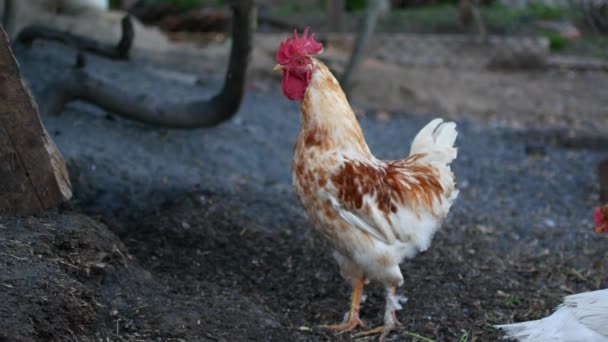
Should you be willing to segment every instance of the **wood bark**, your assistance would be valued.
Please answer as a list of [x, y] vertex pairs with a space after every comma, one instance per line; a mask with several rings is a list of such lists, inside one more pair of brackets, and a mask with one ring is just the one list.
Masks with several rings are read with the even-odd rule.
[[211, 98], [197, 99], [187, 102], [167, 102], [154, 104], [155, 101], [146, 101], [147, 95], [125, 91], [113, 83], [94, 77], [82, 68], [76, 68], [65, 74], [63, 78], [57, 80], [48, 85], [39, 97], [39, 101], [49, 114], [59, 114], [66, 103], [75, 100], [87, 101], [126, 118], [168, 128], [194, 128], [214, 126], [231, 118], [239, 109], [245, 90], [245, 82], [246, 72], [250, 57], [252, 40], [255, 22], [255, 9], [253, 0], [232, 1], [231, 9], [233, 14], [232, 27], [232, 46], [223, 86], [219, 92]]
[[67, 171], [63, 158], [42, 124], [37, 113], [37, 107], [27, 87], [21, 79], [19, 68], [10, 48], [8, 38], [2, 27], [0, 27], [0, 214], [17, 215], [27, 215], [37, 213], [56, 206], [71, 197], [72, 193]]

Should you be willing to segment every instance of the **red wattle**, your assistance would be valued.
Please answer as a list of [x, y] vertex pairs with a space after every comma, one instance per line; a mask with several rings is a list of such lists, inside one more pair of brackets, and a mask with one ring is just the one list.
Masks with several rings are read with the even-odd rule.
[[283, 77], [281, 87], [283, 92], [286, 97], [292, 100], [299, 100], [303, 99], [304, 95], [308, 82], [308, 81], [290, 73], [289, 71], [285, 70], [283, 72]]

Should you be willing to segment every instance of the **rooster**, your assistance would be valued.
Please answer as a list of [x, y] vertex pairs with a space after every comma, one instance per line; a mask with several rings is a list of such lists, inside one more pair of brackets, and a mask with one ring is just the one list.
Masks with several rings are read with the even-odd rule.
[[358, 327], [365, 327], [359, 316], [360, 303], [364, 284], [370, 280], [379, 282], [386, 287], [386, 306], [383, 326], [364, 332], [358, 335], [380, 334], [381, 341], [399, 323], [394, 312], [402, 308], [395, 289], [404, 282], [399, 266], [403, 260], [429, 248], [433, 235], [441, 225], [458, 193], [449, 164], [458, 156], [454, 145], [457, 134], [454, 123], [435, 118], [417, 134], [412, 143], [409, 156], [402, 160], [383, 161], [372, 155], [353, 111], [336, 79], [324, 64], [313, 56], [323, 51], [322, 45], [314, 40], [314, 34], [309, 37], [307, 27], [300, 38], [296, 32], [280, 44], [276, 56], [275, 71], [282, 71], [282, 92], [288, 99], [301, 101], [301, 128], [294, 152], [292, 164], [292, 174], [295, 190], [310, 220], [335, 249], [334, 255], [343, 276], [352, 286], [351, 307], [343, 323], [322, 327], [342, 331], [350, 331]]

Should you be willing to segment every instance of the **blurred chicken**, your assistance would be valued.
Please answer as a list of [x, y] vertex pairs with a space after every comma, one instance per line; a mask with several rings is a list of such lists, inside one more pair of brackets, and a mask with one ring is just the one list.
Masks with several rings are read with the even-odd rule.
[[595, 208], [594, 214], [594, 218], [595, 226], [596, 226], [595, 231], [597, 234], [604, 233], [608, 233], [608, 204], [604, 205], [605, 206]]
[[567, 296], [564, 301], [553, 314], [540, 320], [497, 326], [506, 332], [506, 338], [514, 338], [521, 342], [604, 342], [608, 342], [608, 289], [594, 291]]
[[395, 289], [404, 282], [399, 266], [404, 258], [410, 258], [429, 247], [434, 234], [441, 225], [458, 193], [449, 164], [456, 158], [457, 150], [453, 145], [457, 135], [454, 122], [446, 123], [439, 119], [432, 120], [413, 139], [409, 156], [402, 160], [382, 161], [373, 156], [364, 139], [363, 133], [341, 87], [327, 67], [312, 56], [322, 52], [322, 45], [314, 40], [314, 35], [307, 37], [307, 28], [301, 38], [296, 34], [281, 43], [276, 55], [277, 64], [274, 69], [283, 73], [281, 88], [285, 96], [292, 100], [301, 100], [301, 129], [295, 148], [292, 166], [293, 183], [300, 200], [310, 220], [335, 249], [334, 256], [340, 267], [342, 276], [353, 286], [350, 310], [344, 323], [323, 327], [343, 331], [349, 331], [365, 324], [358, 318], [363, 285], [369, 280], [378, 281], [386, 287], [386, 309], [384, 317], [384, 326], [362, 333], [362, 335], [381, 333], [381, 341], [398, 323], [394, 310], [402, 309]]

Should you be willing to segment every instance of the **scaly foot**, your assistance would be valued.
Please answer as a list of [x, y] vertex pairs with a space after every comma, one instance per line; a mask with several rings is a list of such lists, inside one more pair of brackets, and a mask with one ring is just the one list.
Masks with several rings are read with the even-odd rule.
[[351, 312], [347, 321], [342, 323], [331, 325], [323, 325], [319, 328], [334, 330], [339, 331], [351, 331], [356, 328], [360, 326], [360, 327], [364, 328], [365, 326], [364, 322], [360, 319], [358, 313], [353, 313]]
[[343, 323], [331, 325], [323, 325], [319, 328], [334, 330], [339, 331], [350, 331], [354, 329], [359, 326], [364, 328], [366, 324], [364, 324], [359, 317], [360, 304], [362, 295], [362, 291], [365, 283], [365, 277], [362, 276], [356, 280], [356, 281], [353, 285], [351, 307], [348, 313], [348, 318]]
[[398, 325], [396, 324], [392, 325], [384, 325], [362, 332], [355, 334], [356, 337], [360, 337], [378, 334], [381, 334], [379, 338], [379, 342], [380, 342], [384, 341], [385, 337]]
[[396, 314], [396, 310], [401, 310], [401, 305], [399, 304], [399, 300], [396, 296], [395, 291], [395, 287], [387, 289], [387, 303], [384, 318], [384, 325], [373, 329], [356, 334], [357, 337], [366, 336], [377, 334], [381, 334], [379, 340], [380, 342], [384, 341], [385, 337], [394, 329], [398, 326], [401, 326], [401, 324], [397, 319]]

